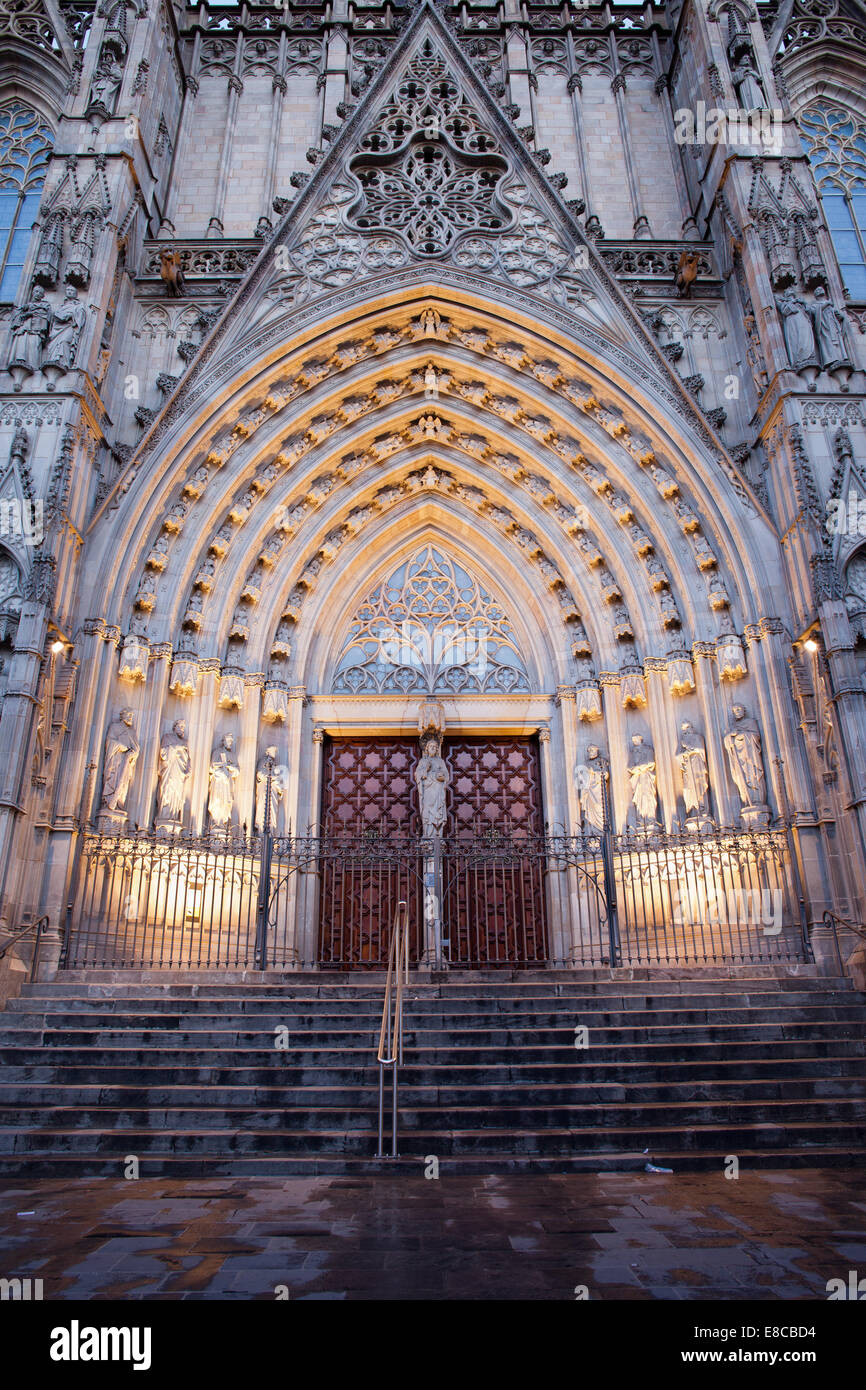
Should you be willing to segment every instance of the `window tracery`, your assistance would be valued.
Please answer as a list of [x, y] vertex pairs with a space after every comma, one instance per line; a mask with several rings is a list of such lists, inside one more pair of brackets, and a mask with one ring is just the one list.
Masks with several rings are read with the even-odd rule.
[[866, 301], [866, 125], [843, 107], [822, 101], [807, 108], [800, 116], [801, 135], [821, 196], [821, 201], [844, 282], [853, 299]]
[[400, 565], [385, 581], [377, 585], [355, 614], [338, 661], [333, 683], [334, 693], [512, 693], [530, 690], [527, 670], [512, 626], [504, 610], [475, 577], [433, 544], [427, 544]]
[[53, 143], [53, 132], [36, 111], [16, 101], [0, 108], [0, 301], [11, 302], [15, 299], [28, 249], [33, 224], [38, 214], [41, 190], [44, 182], [46, 167]]

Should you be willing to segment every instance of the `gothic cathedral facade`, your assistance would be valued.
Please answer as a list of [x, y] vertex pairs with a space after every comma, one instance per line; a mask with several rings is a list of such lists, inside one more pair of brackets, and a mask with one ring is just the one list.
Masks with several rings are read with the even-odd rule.
[[[4, 5], [0, 70], [0, 922], [10, 932], [46, 914], [45, 963], [148, 963], [146, 933], [170, 924], [191, 947], [181, 962], [268, 964], [247, 954], [246, 918], [262, 951], [263, 876], [283, 861], [287, 878], [270, 923], [284, 964], [377, 964], [376, 924], [407, 896], [418, 912], [416, 954], [432, 963], [615, 963], [622, 942], [593, 934], [617, 902], [631, 959], [668, 959], [657, 942], [708, 915], [707, 895], [749, 882], [779, 895], [783, 920], [764, 927], [823, 961], [858, 948], [845, 924], [866, 921], [866, 10], [858, 0], [676, 0], [642, 5], [535, 0], [278, 0], [278, 4], [116, 0], [30, 0]], [[372, 841], [392, 877], [420, 854], [416, 887], [380, 889], [378, 870], [348, 862]], [[682, 913], [684, 867], [701, 874], [702, 907]], [[202, 953], [202, 934], [224, 929], [235, 956]], [[154, 878], [166, 871], [185, 904], [174, 916]], [[496, 901], [500, 915], [479, 947], [474, 924]], [[520, 863], [520, 885], [502, 888], [497, 866]]]

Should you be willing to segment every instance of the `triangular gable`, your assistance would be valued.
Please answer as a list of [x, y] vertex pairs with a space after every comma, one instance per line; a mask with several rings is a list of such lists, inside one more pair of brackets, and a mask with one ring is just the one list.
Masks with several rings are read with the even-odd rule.
[[298, 308], [360, 285], [371, 292], [422, 272], [428, 281], [470, 276], [475, 283], [488, 281], [492, 300], [528, 294], [572, 315], [584, 326], [595, 353], [604, 357], [606, 343], [615, 355], [633, 360], [645, 381], [653, 378], [664, 395], [680, 397], [680, 410], [718, 455], [722, 452], [623, 291], [584, 236], [579, 224], [495, 101], [429, 1], [425, 0], [387, 63], [382, 67], [303, 187], [138, 448], [139, 459], [157, 444], [169, 422], [213, 395], [215, 384], [293, 335]]
[[284, 218], [225, 317], [221, 337], [238, 345], [248, 329], [344, 285], [415, 266], [451, 266], [514, 288], [534, 291], [579, 314], [613, 341], [628, 341], [627, 320], [611, 310], [606, 276], [600, 277], [579, 227], [430, 4], [424, 4], [388, 63], [381, 69]]

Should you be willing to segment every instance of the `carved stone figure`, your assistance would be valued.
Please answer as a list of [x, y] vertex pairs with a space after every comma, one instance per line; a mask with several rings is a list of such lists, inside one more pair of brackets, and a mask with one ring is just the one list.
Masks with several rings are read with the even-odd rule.
[[824, 287], [820, 285], [814, 289], [815, 302], [811, 307], [811, 315], [821, 366], [826, 370], [853, 365], [845, 340], [846, 322], [844, 313], [831, 302]]
[[185, 292], [185, 283], [181, 263], [180, 253], [163, 247], [160, 251], [160, 275], [169, 295], [175, 297], [182, 297]]
[[656, 767], [654, 747], [645, 741], [642, 734], [634, 734], [631, 739], [632, 745], [629, 755], [628, 772], [632, 790], [632, 801], [636, 812], [638, 824], [641, 828], [650, 829], [657, 825], [656, 815], [657, 810]]
[[748, 310], [744, 317], [743, 324], [746, 337], [746, 355], [757, 394], [761, 395], [768, 382], [768, 375], [754, 311]]
[[46, 285], [54, 286], [58, 279], [63, 245], [64, 211], [59, 211], [48, 217], [43, 227], [34, 270], [34, 277]]
[[186, 788], [191, 772], [191, 757], [187, 741], [187, 728], [185, 719], [175, 721], [161, 746], [159, 756], [157, 828], [168, 831], [180, 829], [185, 802]]
[[709, 781], [707, 756], [705, 742], [689, 721], [685, 720], [681, 724], [681, 736], [676, 755], [683, 779], [683, 798], [687, 816], [687, 825], [692, 819], [703, 829], [703, 823], [709, 821]]
[[415, 770], [415, 776], [419, 797], [419, 805], [422, 823], [422, 832], [425, 838], [439, 837], [443, 834], [446, 820], [446, 793], [450, 778], [450, 773], [440, 751], [440, 743], [437, 737], [428, 737], [423, 746], [423, 754]]
[[795, 371], [818, 364], [813, 324], [808, 304], [797, 296], [793, 288], [789, 287], [784, 293], [776, 298], [777, 309], [782, 320], [783, 334], [789, 363]]
[[747, 113], [756, 110], [767, 109], [767, 99], [755, 60], [749, 45], [742, 45], [730, 55], [731, 80], [735, 90], [740, 108]]
[[736, 703], [732, 708], [733, 722], [724, 739], [731, 774], [740, 798], [744, 824], [756, 824], [760, 818], [768, 817], [769, 809], [766, 804], [765, 775], [762, 756], [761, 735], [756, 721], [748, 717], [748, 712], [745, 706]]
[[106, 46], [100, 55], [97, 71], [91, 86], [90, 100], [87, 111], [88, 116], [95, 115], [113, 116], [123, 79], [123, 67], [110, 47]]
[[209, 789], [208, 811], [212, 825], [218, 833], [227, 834], [231, 824], [231, 817], [234, 804], [235, 786], [240, 771], [234, 753], [234, 736], [226, 733], [214, 747], [212, 754], [209, 776]]
[[48, 334], [51, 317], [51, 309], [45, 297], [44, 289], [39, 285], [33, 285], [29, 300], [14, 313], [11, 322], [11, 346], [9, 360], [9, 369], [15, 380], [16, 389], [20, 389], [20, 379], [41, 369], [43, 347]]
[[53, 313], [49, 338], [43, 354], [43, 371], [47, 377], [68, 372], [72, 367], [86, 317], [86, 311], [78, 299], [78, 292], [75, 286], [67, 285], [65, 293], [65, 298]]
[[29, 448], [29, 438], [26, 430], [22, 427], [18, 426], [15, 431], [10, 447], [10, 460], [18, 460], [19, 464], [23, 464], [26, 458]]
[[583, 828], [587, 832], [603, 832], [605, 824], [605, 784], [609, 776], [609, 765], [598, 746], [590, 745], [586, 752], [586, 761], [577, 766], [577, 779]]
[[691, 292], [691, 285], [698, 275], [700, 262], [697, 253], [683, 249], [678, 262], [675, 281], [679, 297], [689, 297]]
[[[270, 834], [276, 834], [278, 826], [278, 810], [287, 789], [288, 767], [276, 764], [277, 748], [272, 746], [265, 749], [265, 756], [259, 761], [256, 772], [255, 805], [255, 829], [261, 833], [264, 829], [266, 817], [266, 802], [268, 802], [268, 819]], [[270, 777], [270, 793], [268, 797], [268, 781]]]
[[126, 802], [140, 750], [139, 742], [133, 727], [134, 711], [124, 707], [110, 725], [105, 738], [100, 818], [117, 821], [126, 819]]

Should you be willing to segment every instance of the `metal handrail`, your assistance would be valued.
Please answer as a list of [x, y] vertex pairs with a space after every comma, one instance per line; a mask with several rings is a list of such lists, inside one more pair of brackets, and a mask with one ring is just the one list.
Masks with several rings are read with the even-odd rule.
[[38, 958], [40, 940], [45, 931], [49, 929], [50, 923], [49, 915], [44, 915], [34, 922], [28, 924], [14, 935], [0, 947], [0, 961], [4, 958], [8, 951], [20, 940], [32, 932], [36, 932], [35, 946], [28, 977], [31, 983], [35, 974]]
[[841, 926], [866, 940], [866, 926], [851, 921], [829, 910], [825, 910], [823, 914], [823, 924], [832, 928], [840, 975], [846, 975], [845, 964], [842, 960], [837, 927]]
[[397, 906], [390, 943], [383, 1009], [377, 1053], [379, 1069], [378, 1124], [378, 1140], [377, 1157], [384, 1158], [384, 1085], [386, 1068], [392, 1068], [391, 1157], [397, 1157], [398, 1102], [399, 1069], [403, 1061], [403, 997], [404, 985], [408, 985], [408, 904], [402, 900]]

